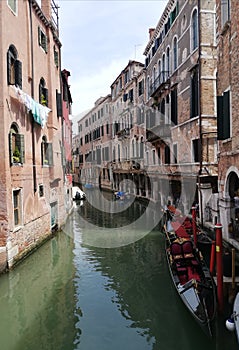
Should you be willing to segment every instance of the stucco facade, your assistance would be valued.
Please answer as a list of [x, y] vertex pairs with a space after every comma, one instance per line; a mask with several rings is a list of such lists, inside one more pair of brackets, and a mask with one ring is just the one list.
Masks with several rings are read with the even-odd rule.
[[50, 0], [41, 0], [41, 8], [35, 0], [24, 0], [20, 1], [0, 1], [0, 65], [1, 69], [0, 80], [0, 105], [1, 117], [0, 140], [1, 145], [0, 178], [1, 199], [0, 216], [1, 227], [0, 240], [0, 270], [10, 267], [47, 237], [51, 232], [62, 224], [65, 218], [64, 195], [64, 182], [62, 166], [62, 128], [60, 64], [60, 51], [61, 45], [58, 35], [58, 28], [52, 17]]

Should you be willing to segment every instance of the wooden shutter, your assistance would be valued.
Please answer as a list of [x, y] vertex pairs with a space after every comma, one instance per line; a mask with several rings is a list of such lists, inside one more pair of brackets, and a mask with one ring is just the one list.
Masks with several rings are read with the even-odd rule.
[[15, 135], [16, 139], [16, 145], [18, 148], [20, 152], [20, 163], [24, 163], [25, 161], [25, 152], [24, 135], [22, 134], [17, 134]]
[[226, 91], [228, 92], [224, 92], [223, 99], [223, 125], [224, 135], [224, 139], [230, 138], [230, 91]]
[[47, 143], [46, 146], [46, 159], [48, 160], [48, 164], [49, 166], [53, 166], [53, 148], [52, 143]]
[[63, 117], [62, 104], [62, 96], [60, 92], [59, 94], [56, 90], [56, 97], [57, 113], [57, 117]]
[[9, 155], [10, 165], [14, 164], [13, 163], [13, 157], [12, 142], [12, 134], [10, 131], [9, 136]]
[[223, 96], [217, 96], [217, 138], [218, 140], [222, 140], [224, 139], [223, 136]]
[[38, 29], [38, 43], [41, 47], [42, 44], [41, 41], [41, 30], [39, 26]]
[[11, 85], [12, 84], [11, 79], [11, 54], [9, 50], [7, 53], [7, 81], [8, 85]]
[[15, 85], [19, 86], [22, 90], [22, 62], [18, 60], [17, 59], [14, 63], [15, 75]]

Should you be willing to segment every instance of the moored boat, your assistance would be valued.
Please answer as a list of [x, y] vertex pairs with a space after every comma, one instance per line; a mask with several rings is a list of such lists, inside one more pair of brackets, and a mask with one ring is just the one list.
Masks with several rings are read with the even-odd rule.
[[239, 293], [237, 293], [235, 299], [234, 298], [233, 308], [233, 312], [230, 318], [226, 321], [226, 325], [227, 329], [231, 331], [235, 331], [236, 332], [237, 340], [238, 344], [239, 342]]
[[190, 238], [186, 237], [179, 237], [172, 229], [169, 233], [165, 224], [166, 244], [166, 254], [170, 273], [175, 287], [181, 299], [194, 318], [206, 333], [210, 336], [212, 336], [212, 323], [215, 317], [216, 311], [216, 290], [214, 281], [205, 263], [201, 253], [193, 244]]
[[76, 201], [78, 201], [86, 199], [86, 195], [84, 191], [83, 191], [77, 186], [73, 186], [72, 189], [72, 199]]

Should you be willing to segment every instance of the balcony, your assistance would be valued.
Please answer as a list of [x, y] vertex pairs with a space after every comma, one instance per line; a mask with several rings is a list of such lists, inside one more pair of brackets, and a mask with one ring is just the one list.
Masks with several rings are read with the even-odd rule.
[[165, 90], [169, 89], [170, 85], [170, 72], [168, 71], [161, 71], [159, 75], [150, 86], [149, 89], [149, 95], [152, 97], [154, 97], [157, 93], [163, 91], [161, 90]]
[[161, 124], [163, 125], [158, 125], [153, 127], [149, 130], [146, 131], [146, 138], [148, 142], [154, 142], [159, 140], [163, 140], [171, 137], [171, 126], [168, 124]]
[[123, 129], [118, 131], [117, 133], [118, 139], [122, 140], [123, 139], [129, 138], [130, 136], [130, 128], [125, 128]]

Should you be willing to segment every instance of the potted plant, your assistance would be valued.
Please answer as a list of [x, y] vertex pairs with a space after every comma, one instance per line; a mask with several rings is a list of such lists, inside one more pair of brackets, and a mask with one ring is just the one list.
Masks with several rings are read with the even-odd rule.
[[21, 155], [19, 150], [17, 146], [16, 146], [14, 151], [13, 154], [13, 162], [16, 163], [20, 163], [20, 157]]

